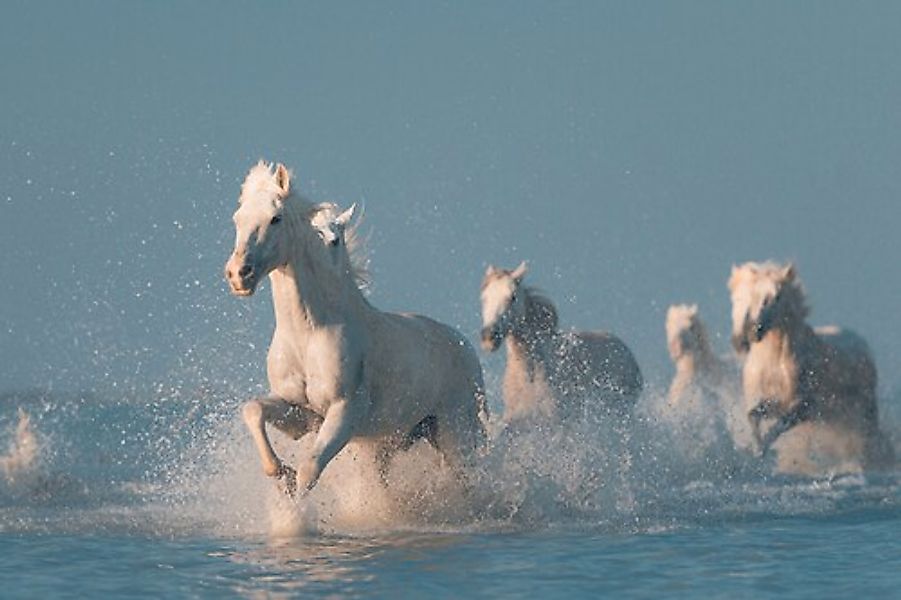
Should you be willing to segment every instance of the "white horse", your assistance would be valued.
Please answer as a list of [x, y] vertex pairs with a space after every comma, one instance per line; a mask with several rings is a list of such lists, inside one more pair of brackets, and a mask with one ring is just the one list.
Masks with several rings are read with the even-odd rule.
[[14, 435], [9, 444], [8, 452], [0, 457], [0, 471], [7, 482], [11, 483], [21, 474], [30, 470], [36, 462], [38, 451], [37, 437], [31, 425], [30, 416], [20, 407], [18, 413], [18, 421]]
[[524, 262], [512, 271], [488, 266], [481, 287], [482, 321], [482, 347], [487, 351], [496, 351], [502, 340], [506, 340], [507, 362], [503, 383], [504, 420], [509, 423], [526, 418], [568, 418], [591, 412], [586, 401], [595, 400], [604, 412], [620, 415], [627, 414], [637, 400], [643, 385], [640, 369], [630, 350], [618, 337], [606, 332], [561, 332], [558, 328], [557, 312], [552, 302], [533, 288], [521, 284], [528, 268]]
[[[271, 284], [277, 322], [267, 361], [270, 395], [249, 401], [243, 407], [243, 417], [257, 446], [265, 475], [283, 479], [288, 493], [311, 491], [328, 462], [351, 440], [376, 444], [383, 474], [392, 453], [422, 436], [430, 441], [459, 476], [485, 442], [483, 381], [480, 363], [470, 344], [456, 330], [422, 316], [384, 313], [371, 306], [359, 288], [366, 276], [351, 220], [354, 208], [341, 212], [334, 204], [313, 204], [293, 193], [290, 173], [281, 163], [274, 169], [262, 161], [250, 170], [241, 188], [239, 206], [233, 217], [236, 229], [235, 248], [224, 269], [233, 294], [248, 297], [268, 274]], [[311, 454], [301, 458], [295, 471], [275, 455], [265, 428], [267, 422], [297, 439], [309, 432], [316, 435]]]
[[[733, 342], [739, 352], [748, 352], [743, 366], [742, 379], [745, 407], [759, 449], [762, 455], [786, 432], [807, 425], [805, 433], [826, 441], [820, 443], [821, 450], [839, 460], [864, 466], [886, 460], [890, 452], [878, 426], [878, 413], [876, 393], [877, 375], [875, 365], [866, 342], [853, 332], [832, 327], [815, 330], [805, 322], [808, 312], [804, 292], [793, 265], [747, 263], [732, 269], [729, 285], [733, 307]], [[807, 471], [806, 458], [796, 457], [784, 460], [780, 455], [780, 469], [791, 471]]]
[[742, 411], [740, 401], [740, 381], [736, 362], [722, 358], [713, 351], [706, 328], [699, 316], [697, 305], [671, 305], [667, 312], [665, 325], [668, 349], [676, 370], [667, 394], [667, 406], [682, 417], [689, 417], [692, 427], [703, 426], [705, 431], [701, 432], [704, 439], [709, 440], [716, 438], [723, 425], [728, 429], [735, 447], [747, 449], [751, 444], [746, 414]]
[[715, 398], [719, 398], [733, 389], [732, 374], [734, 370], [730, 364], [715, 354], [711, 346], [706, 328], [698, 315], [698, 305], [682, 305], [671, 305], [667, 312], [665, 326], [666, 330], [668, 349], [676, 370], [668, 392], [668, 403], [675, 407], [696, 401], [697, 393]]

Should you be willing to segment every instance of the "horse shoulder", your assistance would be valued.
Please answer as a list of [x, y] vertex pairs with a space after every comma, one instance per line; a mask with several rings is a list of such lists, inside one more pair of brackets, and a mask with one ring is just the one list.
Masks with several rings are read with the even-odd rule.
[[308, 336], [302, 349], [301, 368], [306, 387], [306, 394], [312, 407], [322, 414], [334, 400], [355, 398], [363, 380], [363, 361], [366, 336], [363, 328], [355, 324], [337, 324], [315, 328]]
[[747, 409], [754, 408], [759, 402], [767, 400], [777, 400], [785, 409], [795, 402], [798, 385], [799, 366], [795, 357], [777, 336], [770, 334], [762, 340], [752, 345], [745, 360], [742, 371], [742, 383]]
[[302, 362], [302, 353], [298, 347], [287, 342], [283, 336], [275, 335], [268, 351], [267, 358], [267, 375], [271, 392], [275, 395], [291, 403], [305, 405], [307, 400], [305, 377]]

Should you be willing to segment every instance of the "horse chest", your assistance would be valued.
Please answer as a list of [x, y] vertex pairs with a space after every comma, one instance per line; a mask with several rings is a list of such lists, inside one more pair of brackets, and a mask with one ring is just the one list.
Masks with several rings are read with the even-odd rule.
[[347, 345], [340, 330], [329, 329], [316, 332], [301, 339], [275, 341], [270, 349], [268, 364], [270, 385], [275, 393], [289, 401], [303, 405], [320, 414], [324, 414], [328, 409], [332, 401], [349, 393], [348, 371], [347, 366], [351, 361], [346, 350]]
[[797, 375], [797, 366], [794, 360], [787, 355], [783, 346], [775, 344], [768, 344], [760, 343], [753, 348], [746, 361], [744, 368], [744, 385], [746, 394], [752, 402], [757, 402], [763, 399], [777, 399], [783, 402], [790, 402], [796, 391]]

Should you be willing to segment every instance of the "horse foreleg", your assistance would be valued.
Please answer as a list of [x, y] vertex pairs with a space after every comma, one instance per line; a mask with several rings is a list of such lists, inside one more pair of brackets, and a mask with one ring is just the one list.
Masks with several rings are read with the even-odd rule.
[[289, 477], [288, 487], [293, 485], [293, 469], [283, 464], [274, 452], [265, 428], [267, 421], [296, 439], [315, 426], [316, 416], [309, 411], [278, 398], [267, 397], [247, 401], [242, 408], [242, 417], [257, 447], [264, 473], [270, 477]]
[[325, 416], [314, 443], [312, 454], [298, 465], [296, 477], [296, 489], [302, 496], [309, 492], [315, 485], [325, 467], [352, 437], [359, 410], [355, 403], [346, 400], [332, 403]]
[[767, 432], [763, 439], [759, 441], [761, 451], [761, 455], [765, 455], [776, 440], [782, 435], [800, 423], [810, 419], [810, 404], [807, 402], [801, 402], [786, 414], [780, 417], [772, 427]]
[[770, 409], [776, 405], [777, 401], [773, 399], [766, 399], [759, 402], [747, 415], [751, 426], [753, 437], [762, 456], [766, 451], [763, 447], [763, 441], [761, 431], [761, 421], [770, 416]]

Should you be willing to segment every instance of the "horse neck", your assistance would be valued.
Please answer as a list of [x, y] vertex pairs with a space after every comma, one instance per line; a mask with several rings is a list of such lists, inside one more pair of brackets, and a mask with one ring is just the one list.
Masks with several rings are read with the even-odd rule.
[[302, 243], [298, 243], [296, 251], [292, 253], [292, 258], [287, 264], [271, 273], [271, 279], [277, 329], [292, 331], [294, 335], [306, 333], [319, 327], [363, 320], [371, 308], [358, 288], [351, 273], [337, 275], [330, 269], [318, 264], [316, 257], [309, 257]]
[[674, 361], [677, 371], [682, 371], [694, 373], [708, 372], [716, 368], [718, 361], [712, 350], [706, 337], [699, 338], [697, 347], [688, 352], [685, 352]]
[[[524, 317], [516, 320], [506, 339], [509, 359], [524, 361], [531, 373], [537, 363], [547, 363], [552, 353], [560, 335], [557, 329], [535, 321], [530, 316], [536, 314], [527, 306]], [[526, 296], [526, 302], [531, 303], [531, 298]]]
[[784, 319], [775, 327], [769, 330], [757, 344], [766, 344], [772, 349], [778, 350], [779, 354], [788, 358], [796, 359], [804, 353], [804, 348], [817, 343], [817, 339], [813, 329], [799, 315], [795, 318]]

